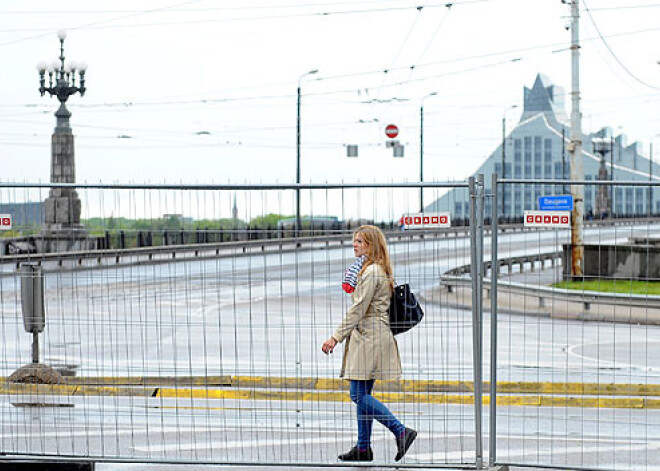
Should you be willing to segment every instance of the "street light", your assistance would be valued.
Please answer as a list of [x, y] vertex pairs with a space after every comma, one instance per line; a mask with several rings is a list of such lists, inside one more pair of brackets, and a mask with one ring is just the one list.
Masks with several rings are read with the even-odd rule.
[[[651, 139], [650, 145], [649, 162], [649, 183], [652, 183], [653, 169], [652, 170], [653, 160], [653, 141], [656, 137], [660, 137], [660, 134], [655, 134]], [[647, 212], [649, 217], [653, 214], [653, 186], [649, 184], [648, 208]]]
[[[58, 127], [65, 125], [68, 127], [68, 119], [70, 115], [64, 104], [70, 96], [78, 92], [83, 97], [86, 90], [85, 85], [85, 75], [87, 66], [84, 62], [78, 63], [71, 61], [65, 64], [64, 47], [64, 41], [66, 37], [66, 31], [58, 31], [58, 37], [60, 44], [60, 57], [50, 65], [45, 62], [41, 62], [36, 66], [39, 73], [40, 81], [39, 91], [42, 97], [47, 91], [51, 96], [55, 95], [61, 103], [60, 107], [56, 113]], [[46, 86], [45, 75], [47, 71], [49, 79], [49, 85]], [[79, 75], [79, 86], [76, 86], [76, 70]]]
[[[59, 31], [58, 36], [60, 44], [60, 57], [51, 64], [42, 62], [37, 65], [40, 83], [39, 91], [42, 97], [47, 93], [51, 96], [56, 96], [60, 103], [59, 109], [55, 112], [56, 125], [51, 142], [51, 183], [75, 183], [74, 138], [69, 121], [71, 114], [65, 106], [69, 96], [79, 93], [82, 97], [86, 92], [85, 83], [86, 64], [81, 62], [65, 61], [64, 46], [66, 35], [65, 31]], [[80, 225], [81, 202], [74, 188], [50, 188], [49, 197], [44, 201], [45, 213], [44, 218], [45, 228], [49, 231], [69, 230]], [[48, 86], [46, 82], [46, 72], [48, 76]]]
[[[593, 151], [600, 155], [600, 161], [597, 179], [600, 181], [606, 181], [608, 178], [605, 161], [607, 153], [612, 153], [612, 142], [611, 138], [603, 137], [597, 137], [592, 139]], [[595, 208], [595, 213], [598, 218], [604, 218], [608, 211], [611, 207], [610, 192], [607, 187], [603, 185], [598, 186]], [[609, 215], [611, 218], [611, 211]]]
[[[506, 160], [506, 113], [510, 110], [518, 107], [518, 105], [512, 105], [504, 109], [502, 119], [502, 134], [501, 155], [502, 177], [503, 179], [506, 178], [505, 166]], [[505, 190], [506, 186], [502, 184], [502, 188], [501, 209], [502, 217], [506, 217], [505, 210]]]
[[[318, 69], [314, 69], [302, 75], [298, 78], [297, 95], [297, 136], [296, 149], [297, 153], [296, 180], [297, 185], [301, 183], [301, 85], [302, 79], [306, 76], [318, 73]], [[302, 228], [300, 210], [300, 189], [296, 187], [296, 237], [300, 234]]]
[[[423, 155], [424, 147], [423, 143], [424, 125], [424, 108], [423, 104], [425, 99], [433, 96], [437, 95], [437, 92], [432, 92], [421, 98], [420, 104], [420, 183], [424, 183], [423, 170]], [[420, 186], [420, 213], [423, 213], [424, 209], [423, 200], [423, 188], [424, 187]]]

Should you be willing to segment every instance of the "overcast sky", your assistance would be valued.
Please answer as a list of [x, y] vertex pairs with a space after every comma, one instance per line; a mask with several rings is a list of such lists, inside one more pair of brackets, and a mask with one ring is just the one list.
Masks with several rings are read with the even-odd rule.
[[[0, 155], [3, 180], [49, 181], [50, 142], [57, 99], [39, 96], [36, 63], [55, 60], [59, 54], [58, 30], [66, 30], [65, 53], [67, 59], [87, 62], [87, 94], [68, 99], [76, 145], [77, 180], [92, 182], [294, 182], [296, 157], [296, 90], [300, 76], [315, 68], [320, 72], [302, 78], [302, 181], [417, 181], [419, 173], [419, 116], [423, 96], [438, 93], [425, 99], [424, 154], [426, 180], [462, 180], [474, 170], [500, 143], [502, 118], [505, 110], [510, 129], [522, 112], [523, 86], [531, 87], [538, 72], [570, 92], [570, 7], [559, 0], [465, 0], [447, 4], [426, 0], [307, 0], [237, 1], [189, 0], [37, 1], [0, 3], [0, 48], [3, 66], [0, 90]], [[581, 0], [581, 80], [583, 129], [586, 133], [607, 125], [641, 143], [645, 153], [652, 138], [660, 132], [660, 2], [648, 0]], [[396, 160], [385, 146], [384, 126], [390, 123], [398, 125], [406, 157]], [[359, 159], [346, 159], [345, 144], [359, 144]]]

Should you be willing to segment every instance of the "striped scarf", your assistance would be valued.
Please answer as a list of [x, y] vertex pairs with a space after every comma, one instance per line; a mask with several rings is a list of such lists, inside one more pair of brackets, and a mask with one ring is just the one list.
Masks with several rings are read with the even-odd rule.
[[353, 293], [357, 284], [357, 278], [360, 271], [366, 259], [366, 255], [362, 255], [355, 260], [345, 271], [344, 278], [342, 284], [342, 289], [347, 293]]

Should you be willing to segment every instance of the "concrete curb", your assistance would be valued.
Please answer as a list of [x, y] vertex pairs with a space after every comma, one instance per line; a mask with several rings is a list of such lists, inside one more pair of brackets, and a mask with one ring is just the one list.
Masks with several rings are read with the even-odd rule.
[[[14, 396], [28, 396], [33, 402], [44, 396], [68, 396], [72, 397], [109, 396], [197, 399], [293, 401], [331, 402], [350, 402], [345, 390], [319, 390], [311, 388], [283, 389], [210, 386], [188, 387], [159, 387], [135, 385], [125, 386], [54, 385], [19, 384], [4, 382], [0, 384], [0, 394]], [[660, 409], [660, 399], [653, 399], [646, 397], [613, 397], [604, 392], [605, 397], [576, 395], [564, 393], [552, 395], [530, 394], [517, 395], [500, 392], [497, 399], [498, 405], [507, 406], [562, 407], [580, 408]], [[459, 405], [473, 404], [475, 398], [471, 392], [452, 394], [440, 392], [415, 392], [405, 391], [394, 392], [378, 391], [375, 396], [390, 403], [461, 404]], [[490, 404], [490, 397], [484, 394], [483, 403]]]

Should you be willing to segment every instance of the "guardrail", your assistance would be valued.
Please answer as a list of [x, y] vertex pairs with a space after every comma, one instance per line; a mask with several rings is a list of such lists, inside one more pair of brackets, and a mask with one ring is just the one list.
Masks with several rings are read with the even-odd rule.
[[[581, 303], [585, 310], [590, 310], [593, 304], [621, 306], [636, 308], [660, 309], [660, 296], [586, 291], [565, 289], [548, 286], [539, 286], [507, 281], [498, 281], [498, 294], [503, 294], [501, 290], [507, 290], [507, 294], [539, 298], [538, 307], [546, 307], [548, 299]], [[454, 292], [457, 287], [471, 287], [472, 283], [469, 278], [443, 275], [440, 284], [450, 292]], [[486, 292], [485, 301], [490, 297], [491, 279], [484, 279], [484, 288]]]
[[[508, 266], [508, 273], [512, 273], [513, 266], [518, 265], [520, 268], [520, 272], [522, 272], [526, 264], [530, 264], [530, 271], [535, 271], [535, 262], [541, 262], [541, 268], [545, 267], [545, 262], [549, 261], [552, 268], [557, 264], [557, 260], [562, 261], [562, 251], [557, 251], [548, 253], [515, 256], [497, 260], [497, 266], [498, 270], [504, 266]], [[444, 275], [449, 277], [469, 274], [471, 269], [471, 264], [465, 264], [446, 271]], [[484, 261], [484, 274], [492, 269], [492, 261]]]
[[[130, 265], [142, 263], [162, 263], [176, 261], [184, 261], [193, 258], [199, 259], [232, 256], [250, 255], [256, 252], [289, 252], [297, 250], [321, 250], [333, 247], [340, 247], [351, 244], [350, 239], [352, 232], [293, 238], [243, 240], [239, 241], [154, 246], [119, 249], [78, 250], [65, 252], [16, 254], [0, 256], [0, 264], [13, 264], [17, 267], [24, 263], [34, 263], [38, 264], [55, 263], [59, 268], [68, 264], [68, 268], [90, 268], [106, 265]], [[432, 230], [387, 231], [387, 237], [390, 245], [417, 239], [467, 237], [469, 230], [468, 226], [458, 228], [444, 228]]]
[[[64, 260], [76, 260], [77, 266], [82, 266], [85, 260], [95, 260], [101, 265], [105, 259], [114, 259], [117, 265], [126, 257], [140, 257], [147, 261], [170, 261], [180, 256], [206, 257], [221, 256], [221, 251], [231, 250], [231, 256], [239, 254], [235, 249], [240, 247], [243, 253], [251, 253], [256, 247], [265, 252], [274, 247], [284, 250], [294, 248], [301, 250], [317, 248], [311, 246], [312, 243], [325, 242], [329, 244], [346, 239], [352, 230], [294, 238], [273, 238], [219, 242], [209, 242], [185, 244], [176, 244], [127, 248], [108, 248], [62, 252], [44, 253], [40, 252], [9, 254], [0, 255], [0, 264], [11, 263], [38, 263], [56, 260], [61, 265]], [[389, 243], [417, 238], [432, 237], [469, 237], [469, 226], [453, 226], [448, 228], [441, 228], [429, 230], [385, 230]], [[590, 221], [585, 223], [586, 227], [608, 225], [629, 225], [640, 222], [634, 219], [617, 219], [601, 221]], [[538, 228], [529, 228], [519, 224], [507, 224], [497, 226], [501, 233], [538, 231]], [[530, 262], [537, 255], [512, 259], [498, 265], [512, 265]], [[446, 273], [459, 275], [469, 272], [469, 264], [456, 268]], [[10, 242], [12, 238], [0, 239], [0, 247]], [[484, 234], [490, 234], [490, 225], [485, 225]], [[490, 269], [489, 261], [486, 268]], [[0, 254], [6, 252], [0, 249]]]

